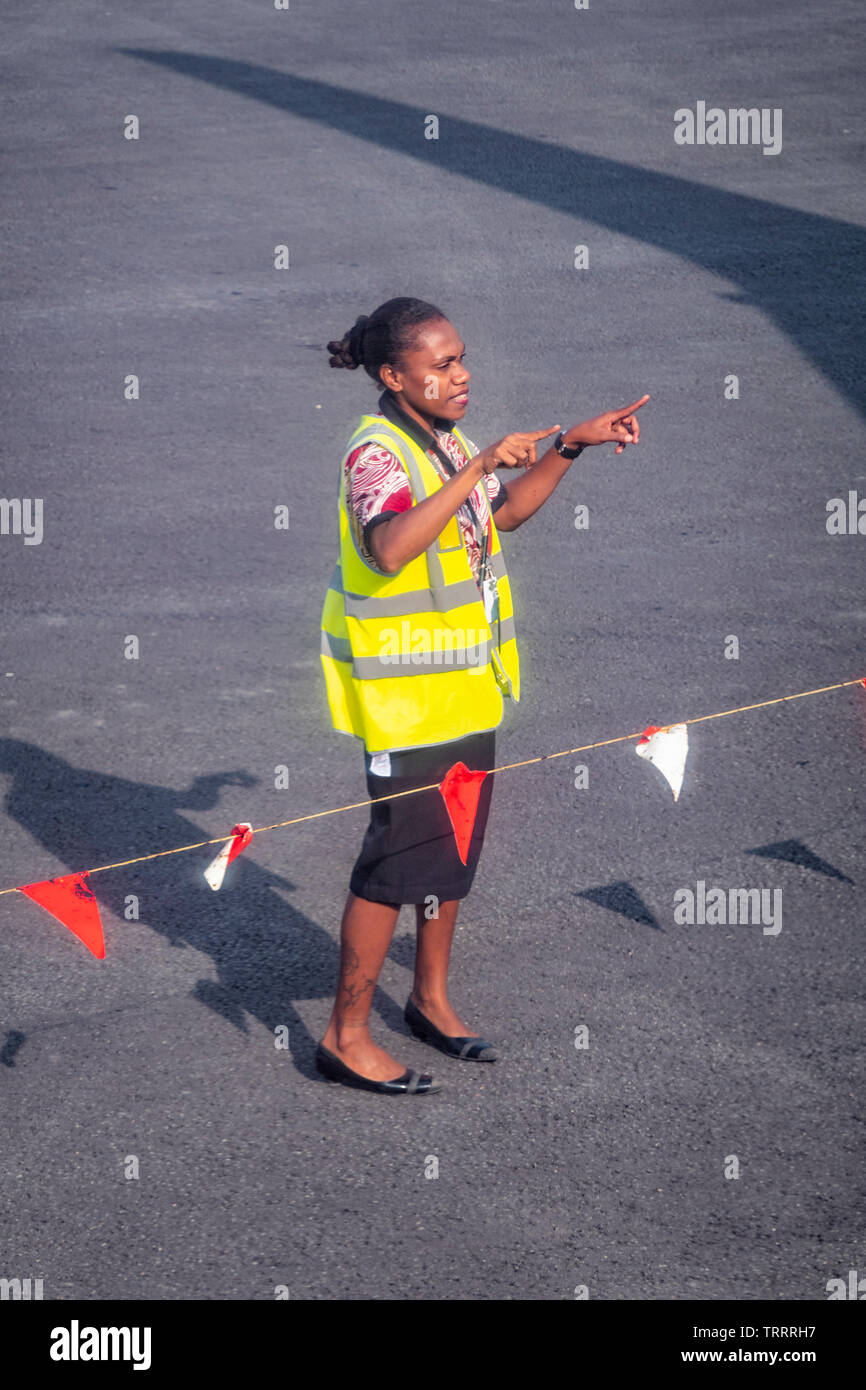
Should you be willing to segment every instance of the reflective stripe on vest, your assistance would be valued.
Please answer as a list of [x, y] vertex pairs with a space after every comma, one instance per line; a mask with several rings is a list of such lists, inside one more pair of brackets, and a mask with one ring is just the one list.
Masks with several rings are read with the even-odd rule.
[[[498, 586], [499, 618], [490, 629], [456, 516], [451, 518], [429, 548], [394, 575], [385, 574], [360, 553], [348, 515], [345, 492], [345, 465], [350, 454], [364, 442], [378, 442], [400, 458], [410, 479], [414, 505], [442, 487], [442, 480], [430, 461], [410, 437], [391, 423], [366, 415], [352, 436], [341, 464], [339, 496], [340, 556], [327, 591], [322, 617], [322, 660], [332, 718], [336, 729], [362, 738], [368, 751], [430, 746], [495, 727], [502, 721], [502, 691], [519, 700], [519, 667], [509, 581], [496, 529], [491, 517], [489, 559]], [[454, 431], [468, 458], [470, 450], [458, 430]]]

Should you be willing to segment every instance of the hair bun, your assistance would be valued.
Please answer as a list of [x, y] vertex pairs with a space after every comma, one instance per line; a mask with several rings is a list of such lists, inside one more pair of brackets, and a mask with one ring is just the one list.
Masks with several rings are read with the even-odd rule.
[[349, 339], [347, 335], [341, 340], [333, 340], [328, 342], [327, 349], [330, 355], [328, 364], [333, 368], [344, 368], [352, 370], [359, 365], [353, 358], [350, 351]]
[[363, 337], [365, 328], [368, 321], [368, 316], [361, 315], [352, 327], [341, 340], [333, 340], [327, 343], [327, 348], [331, 356], [329, 361], [330, 367], [354, 370], [363, 364]]

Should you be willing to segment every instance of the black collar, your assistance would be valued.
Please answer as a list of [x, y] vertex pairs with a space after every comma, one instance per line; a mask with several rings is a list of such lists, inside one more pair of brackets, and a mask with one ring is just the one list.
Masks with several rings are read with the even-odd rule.
[[[380, 411], [390, 422], [409, 435], [412, 440], [424, 451], [434, 453], [451, 475], [455, 472], [454, 466], [447, 454], [442, 450], [435, 436], [424, 428], [401, 408], [393, 394], [386, 389], [380, 397], [378, 402]], [[450, 423], [445, 419], [437, 417], [434, 422], [436, 428], [450, 430]]]

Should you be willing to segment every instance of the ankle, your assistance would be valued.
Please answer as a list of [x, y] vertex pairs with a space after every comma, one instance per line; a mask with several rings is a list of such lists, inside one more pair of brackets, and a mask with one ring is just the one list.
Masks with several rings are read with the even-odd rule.
[[347, 1023], [336, 1022], [333, 1029], [341, 1042], [359, 1042], [370, 1041], [370, 1023]]
[[327, 1032], [335, 1037], [340, 1045], [367, 1040], [371, 1040], [370, 1036], [369, 1021], [360, 1023], [335, 1019], [329, 1025]]
[[448, 1000], [446, 991], [433, 991], [414, 985], [410, 996], [416, 1006], [423, 1012], [426, 1008], [439, 1009], [448, 1007]]

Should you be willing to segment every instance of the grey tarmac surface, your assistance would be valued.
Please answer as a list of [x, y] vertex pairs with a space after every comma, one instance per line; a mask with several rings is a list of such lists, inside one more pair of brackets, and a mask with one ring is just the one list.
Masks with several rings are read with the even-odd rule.
[[[366, 376], [329, 371], [323, 345], [389, 296], [413, 293], [443, 306], [466, 340], [473, 377], [465, 430], [481, 447], [509, 431], [571, 424], [650, 392], [637, 449], [585, 453], [540, 513], [503, 540], [517, 603], [524, 694], [499, 731], [500, 764], [866, 675], [865, 535], [828, 535], [826, 501], [866, 491], [863, 445], [863, 23], [857, 3], [559, 3], [294, 0], [286, 13], [250, 0], [39, 6], [8, 0], [5, 55], [4, 497], [45, 499], [42, 544], [2, 535], [2, 888], [148, 853], [364, 799], [360, 749], [331, 731], [317, 659], [320, 605], [336, 554], [336, 469], [351, 427], [376, 394]], [[461, 912], [452, 979], [455, 1006], [502, 1049], [493, 1067], [453, 1063], [407, 1036], [401, 1019], [413, 961], [413, 912], [404, 908], [375, 1001], [375, 1036], [399, 1058], [448, 1082], [437, 1097], [386, 1099], [328, 1085], [312, 1067], [334, 988], [340, 911], [367, 817], [361, 809], [258, 836], [217, 896], [203, 883], [204, 849], [93, 876], [108, 941], [104, 962], [20, 893], [0, 897], [3, 1278], [43, 1277], [46, 1299], [271, 1299], [282, 1284], [294, 1299], [571, 1299], [581, 1285], [593, 1300], [825, 1300], [827, 1280], [866, 1267], [863, 1189], [864, 689], [853, 687], [696, 726], [680, 802], [626, 743], [499, 774], [480, 874]], [[673, 112], [696, 102], [783, 110], [783, 147], [676, 145]], [[676, 924], [673, 894], [697, 885], [782, 890], [783, 926]], [[141, 377], [140, 400], [123, 399], [129, 373]], [[140, 117], [140, 140], [122, 138], [127, 115]], [[272, 525], [279, 504], [291, 508], [288, 532]], [[123, 659], [127, 635], [139, 636], [140, 659]], [[289, 269], [272, 268], [279, 243], [290, 247]]]

